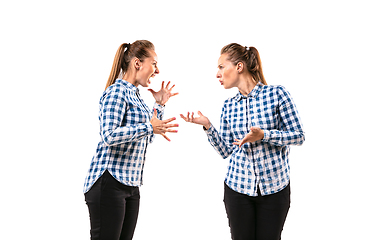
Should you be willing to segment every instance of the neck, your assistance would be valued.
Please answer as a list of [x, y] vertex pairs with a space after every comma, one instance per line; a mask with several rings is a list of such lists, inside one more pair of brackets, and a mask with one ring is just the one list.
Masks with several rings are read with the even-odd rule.
[[237, 86], [239, 90], [242, 95], [247, 96], [253, 89], [256, 85], [256, 83], [254, 79], [253, 79], [251, 75], [246, 75], [248, 76], [244, 76], [240, 77], [240, 80], [238, 86]]
[[136, 72], [134, 73], [130, 71], [127, 71], [123, 77], [122, 79], [132, 84], [137, 87], [139, 86], [139, 84], [137, 80], [136, 79]]

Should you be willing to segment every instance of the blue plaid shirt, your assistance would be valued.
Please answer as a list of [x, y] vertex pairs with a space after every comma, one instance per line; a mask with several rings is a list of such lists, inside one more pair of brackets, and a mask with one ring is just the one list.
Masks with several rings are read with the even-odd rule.
[[[114, 178], [123, 184], [130, 186], [140, 186], [142, 183], [142, 176], [145, 159], [147, 144], [152, 142], [154, 137], [153, 128], [150, 122], [152, 113], [140, 97], [138, 88], [126, 81], [118, 78], [115, 83], [105, 90], [101, 98], [99, 104], [99, 110], [100, 132], [101, 140], [98, 145], [96, 152], [92, 160], [84, 185], [84, 193], [88, 192], [92, 186], [103, 173], [108, 170]], [[154, 108], [157, 109], [157, 118], [162, 119], [163, 115], [164, 107], [155, 103]]]
[[[228, 171], [225, 180], [226, 184], [234, 191], [252, 196], [257, 196], [257, 190], [259, 186], [262, 195], [267, 195], [279, 192], [289, 184], [290, 175], [289, 158], [290, 145], [300, 145], [305, 141], [305, 137], [302, 127], [302, 123], [295, 105], [288, 91], [283, 86], [270, 86], [259, 83], [255, 87], [246, 97], [239, 92], [235, 97], [225, 100], [222, 112], [219, 133], [212, 125], [206, 132], [210, 143], [220, 155], [224, 158], [230, 157]], [[246, 143], [240, 147], [233, 145], [235, 139], [243, 139], [248, 132], [249, 134], [251, 127], [260, 127], [264, 132], [264, 139], [251, 143]]]

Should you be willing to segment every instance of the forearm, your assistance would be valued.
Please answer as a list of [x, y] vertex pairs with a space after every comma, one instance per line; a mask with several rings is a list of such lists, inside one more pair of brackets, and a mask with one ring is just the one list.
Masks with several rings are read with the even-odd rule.
[[204, 129], [207, 135], [208, 139], [208, 140], [213, 147], [223, 158], [226, 158], [233, 153], [233, 148], [232, 147], [228, 147], [226, 142], [214, 127], [215, 126], [211, 125], [207, 128], [208, 127], [204, 126]]
[[302, 145], [305, 139], [305, 135], [303, 131], [290, 131], [270, 130], [264, 130], [264, 135], [263, 142], [267, 142], [273, 145], [279, 146], [294, 145]]
[[101, 133], [101, 136], [103, 140], [106, 145], [111, 146], [139, 140], [144, 137], [153, 135], [153, 130], [152, 126], [149, 122], [147, 123], [143, 123], [131, 126], [125, 126], [117, 128], [114, 130], [107, 129]]

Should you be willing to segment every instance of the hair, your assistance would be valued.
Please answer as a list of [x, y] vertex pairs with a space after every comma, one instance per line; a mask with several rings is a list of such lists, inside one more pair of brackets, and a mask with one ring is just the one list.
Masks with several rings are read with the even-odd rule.
[[228, 55], [228, 60], [232, 62], [236, 66], [239, 62], [243, 62], [246, 66], [248, 71], [252, 76], [256, 83], [260, 82], [265, 85], [267, 85], [267, 83], [264, 77], [262, 69], [262, 65], [260, 57], [258, 50], [254, 47], [244, 47], [239, 44], [235, 43], [232, 43], [225, 46], [221, 49], [221, 54], [223, 54], [227, 53]]
[[121, 44], [118, 49], [115, 56], [110, 74], [106, 85], [105, 90], [110, 86], [115, 83], [115, 81], [118, 77], [121, 72], [123, 76], [128, 70], [131, 60], [136, 57], [141, 61], [151, 56], [149, 50], [155, 50], [154, 45], [150, 41], [144, 40], [138, 40], [131, 44], [127, 43]]

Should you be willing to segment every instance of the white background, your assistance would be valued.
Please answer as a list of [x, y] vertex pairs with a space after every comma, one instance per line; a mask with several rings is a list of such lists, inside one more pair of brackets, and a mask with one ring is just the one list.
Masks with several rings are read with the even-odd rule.
[[[144, 39], [152, 41], [155, 45], [161, 73], [153, 80], [152, 88], [158, 91], [161, 81], [172, 81], [180, 94], [168, 101], [164, 118], [177, 117], [183, 112], [201, 110], [218, 129], [223, 101], [236, 93], [236, 89], [224, 90], [216, 78], [217, 62], [221, 47], [232, 42], [256, 47], [261, 55], [265, 77], [268, 84], [285, 86], [291, 93], [296, 103], [306, 131], [306, 141], [302, 147], [291, 147], [291, 166], [292, 204], [284, 229], [282, 239], [367, 239], [365, 231], [366, 221], [365, 149], [366, 121], [365, 98], [367, 49], [365, 3], [360, 1], [243, 1], [3, 1], [0, 5], [1, 42], [0, 46], [1, 164], [0, 231], [3, 239], [89, 239], [89, 217], [82, 190], [84, 179], [99, 139], [98, 102], [106, 83], [116, 50], [121, 43]], [[163, 240], [230, 239], [229, 229], [223, 203], [223, 183], [228, 160], [223, 160], [209, 144], [200, 126], [189, 124], [178, 118], [179, 133], [169, 135], [173, 142], [167, 142], [159, 135], [149, 147], [144, 173], [144, 184], [141, 188], [141, 208], [134, 240], [157, 239]], [[145, 89], [140, 89], [148, 106], [153, 106], [153, 96]]]

